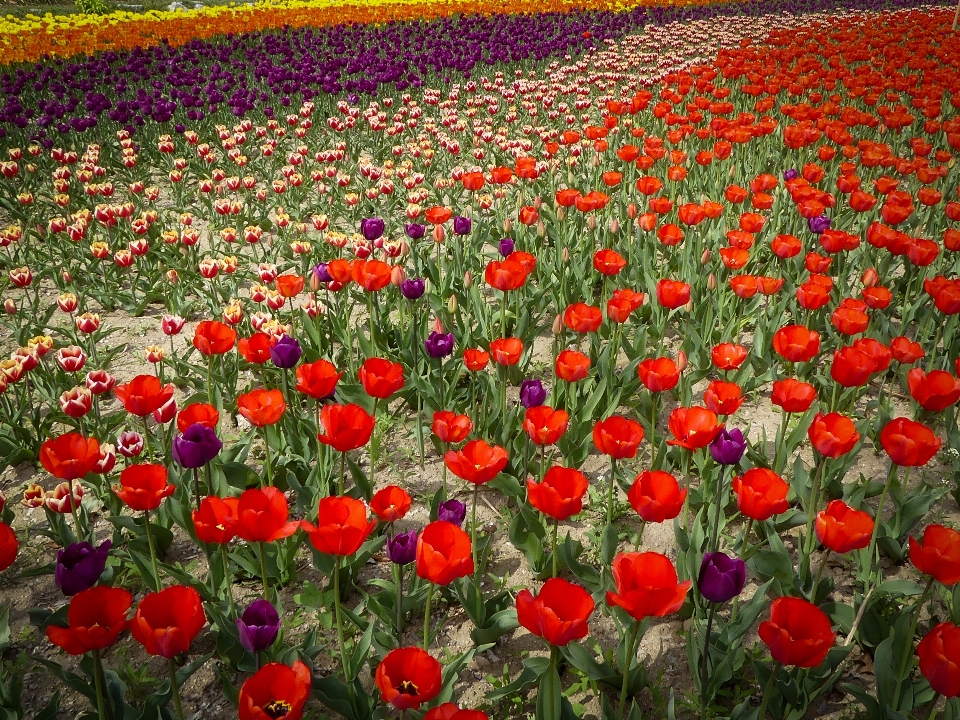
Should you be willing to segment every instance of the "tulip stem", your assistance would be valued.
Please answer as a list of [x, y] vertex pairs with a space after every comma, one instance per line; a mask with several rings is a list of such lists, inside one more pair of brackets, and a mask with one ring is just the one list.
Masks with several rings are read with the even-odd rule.
[[106, 710], [105, 706], [101, 659], [99, 649], [92, 650], [93, 662], [93, 670], [95, 682], [97, 709], [99, 720], [106, 720]]
[[404, 565], [394, 564], [394, 571], [396, 575], [397, 591], [396, 635], [398, 643], [402, 646], [402, 635], [404, 627], [403, 596], [403, 585]]
[[905, 650], [902, 655], [897, 677], [897, 686], [894, 695], [892, 709], [896, 710], [898, 708], [904, 679], [904, 675], [907, 670], [910, 659], [912, 655], [913, 645], [913, 640], [922, 610], [924, 603], [932, 588], [935, 578], [931, 576], [928, 581], [918, 601], [914, 611], [910, 631], [908, 635], [907, 641], [904, 645]]
[[895, 476], [897, 471], [897, 465], [892, 463], [879, 500], [877, 509], [874, 520], [874, 525], [867, 553], [867, 572], [865, 577], [868, 582], [871, 576], [878, 531], [882, 518], [882, 513], [891, 483]]
[[626, 666], [623, 673], [623, 679], [621, 689], [619, 707], [619, 718], [623, 718], [625, 714], [630, 675], [630, 671], [634, 660], [635, 646], [641, 625], [641, 621], [636, 620], [628, 640], [626, 659]]
[[646, 521], [641, 519], [639, 530], [637, 536], [635, 550], [637, 552], [639, 552], [641, 547], [642, 537], [645, 529]]
[[723, 483], [725, 472], [725, 466], [721, 466], [718, 484], [718, 488], [715, 511], [710, 543], [710, 552], [714, 554], [718, 549], [719, 518], [722, 512]]
[[153, 451], [151, 435], [147, 423], [147, 418], [144, 414], [141, 418], [144, 429], [144, 438], [146, 446], [147, 456], [153, 456]]
[[711, 633], [717, 607], [717, 603], [711, 603], [710, 611], [708, 617], [700, 666], [700, 702], [701, 716], [702, 720], [706, 720], [708, 713], [708, 700], [706, 690], [708, 673], [709, 651]]
[[552, 577], [556, 578], [558, 576], [557, 559], [557, 544], [559, 520], [554, 518], [552, 537]]
[[789, 426], [789, 413], [784, 412], [781, 421], [779, 432], [777, 438], [773, 468], [774, 472], [778, 474], [782, 472], [780, 465], [783, 451], [786, 444], [786, 433]]
[[145, 511], [144, 517], [145, 525], [145, 532], [150, 553], [152, 567], [156, 585], [155, 590], [160, 590], [161, 583], [157, 560], [155, 545], [150, 525], [149, 511]]
[[818, 498], [827, 461], [826, 457], [821, 455], [816, 470], [814, 481], [809, 499], [809, 504], [807, 511], [806, 535], [804, 539], [804, 554], [808, 556], [812, 552], [813, 546], [812, 538], [814, 531], [814, 523], [816, 514]]
[[347, 673], [342, 617], [340, 590], [340, 576], [342, 557], [337, 555], [334, 573], [334, 593], [335, 617], [337, 628], [338, 646], [345, 677]]
[[758, 720], [764, 720], [766, 714], [766, 710], [770, 694], [776, 679], [776, 676], [780, 668], [780, 664], [775, 661], [771, 669], [770, 675], [764, 688], [760, 708], [757, 716]]
[[823, 557], [820, 564], [812, 587], [810, 601], [816, 604], [816, 598], [819, 584], [821, 580], [823, 572], [826, 566], [832, 550], [828, 547]]
[[607, 524], [609, 525], [613, 523], [614, 505], [614, 482], [616, 471], [616, 459], [611, 456], [611, 470], [608, 485], [607, 512]]
[[174, 704], [178, 720], [184, 720], [184, 716], [178, 683], [176, 677], [176, 668], [174, 659], [171, 657], [168, 661], [169, 672], [170, 676], [171, 688]]
[[657, 429], [657, 408], [658, 394], [652, 392], [651, 397], [650, 435], [651, 457], [651, 468], [657, 470], [657, 439], [656, 435]]
[[262, 542], [257, 543], [263, 592], [264, 599], [267, 599], [269, 587], [268, 578], [266, 567], [266, 555], [264, 543]]
[[265, 454], [264, 466], [267, 478], [267, 485], [271, 487], [273, 486], [273, 478], [269, 444], [268, 430], [266, 426], [262, 426], [261, 429], [263, 433], [264, 448]]
[[194, 491], [197, 507], [197, 509], [199, 512], [201, 501], [200, 483], [199, 476], [199, 468], [193, 468]]
[[434, 589], [434, 584], [431, 582], [428, 586], [427, 598], [425, 606], [424, 627], [423, 648], [426, 652], [429, 648], [430, 640], [429, 627], [430, 629], [430, 613], [432, 600]]
[[[374, 437], [375, 432], [371, 434], [369, 457], [370, 464], [369, 477], [369, 487], [375, 488], [375, 475], [377, 460], [379, 439]], [[379, 399], [375, 397], [373, 408], [374, 432], [376, 429], [376, 422]]]
[[476, 513], [479, 484], [474, 484], [472, 496], [471, 538], [471, 544], [472, 558], [474, 566], [474, 572], [476, 573], [478, 569], [477, 562], [477, 547], [476, 540], [477, 522]]
[[225, 544], [221, 543], [219, 549], [223, 565], [225, 585], [226, 585], [226, 591], [229, 602], [231, 612], [231, 616], [236, 616], [236, 611], [232, 591], [231, 572], [230, 574], [229, 562], [226, 549]]
[[[931, 703], [931, 708], [926, 720], [934, 720], [937, 714], [939, 695], [939, 693], [935, 693], [934, 697]], [[956, 26], [956, 19], [955, 24]]]
[[338, 495], [343, 495], [344, 493], [345, 480], [346, 462], [346, 451], [341, 454], [341, 463], [339, 479], [338, 484]]

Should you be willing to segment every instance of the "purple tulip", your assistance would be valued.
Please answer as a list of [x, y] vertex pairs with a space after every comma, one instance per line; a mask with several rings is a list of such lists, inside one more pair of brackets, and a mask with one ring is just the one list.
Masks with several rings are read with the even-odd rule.
[[453, 217], [453, 230], [455, 234], [463, 236], [463, 235], [467, 235], [471, 232], [472, 226], [472, 222], [470, 218], [459, 216]]
[[829, 217], [825, 215], [821, 215], [808, 220], [808, 226], [811, 232], [815, 234], [822, 234], [823, 232], [831, 227], [831, 221]]
[[455, 499], [451, 499], [443, 502], [439, 505], [437, 515], [438, 520], [452, 523], [460, 527], [464, 521], [466, 514], [466, 505], [460, 501]]
[[87, 541], [72, 543], [64, 549], [58, 551], [54, 576], [56, 584], [66, 596], [71, 596], [93, 587], [99, 579], [105, 568], [108, 555], [112, 544], [111, 540], [106, 540], [96, 548]]
[[728, 430], [724, 427], [709, 446], [709, 452], [714, 461], [722, 465], [736, 465], [742, 457], [746, 448], [746, 442], [740, 429]]
[[784, 181], [788, 181], [796, 179], [799, 175], [798, 171], [793, 168], [786, 170], [783, 174]]
[[499, 252], [503, 257], [507, 257], [514, 252], [515, 248], [515, 244], [513, 240], [509, 238], [502, 238], [499, 243]]
[[288, 335], [283, 335], [270, 349], [270, 354], [271, 360], [276, 367], [283, 369], [288, 369], [294, 367], [297, 363], [302, 355], [302, 350], [298, 341]]
[[312, 272], [315, 278], [321, 283], [328, 283], [333, 280], [332, 276], [328, 273], [327, 263], [320, 263], [315, 265]]
[[524, 379], [521, 384], [519, 393], [520, 401], [524, 408], [529, 408], [541, 406], [546, 401], [547, 392], [542, 383], [539, 379]]
[[372, 242], [382, 237], [385, 230], [385, 223], [381, 218], [375, 217], [361, 220], [360, 227], [361, 233], [367, 241]]
[[718, 603], [723, 603], [739, 595], [745, 584], [745, 562], [738, 557], [731, 557], [722, 552], [706, 553], [703, 558], [697, 584], [701, 595], [711, 602]]
[[414, 561], [416, 556], [416, 550], [418, 538], [418, 533], [415, 529], [405, 533], [397, 533], [387, 541], [387, 554], [392, 563], [399, 565], [405, 565]]
[[236, 626], [238, 630], [241, 644], [249, 652], [258, 653], [270, 647], [277, 638], [281, 623], [276, 609], [270, 602], [264, 599], [258, 599], [251, 604], [236, 621]]
[[425, 283], [423, 279], [419, 278], [409, 278], [402, 281], [400, 285], [400, 289], [403, 296], [410, 300], [416, 300], [423, 296], [425, 289]]
[[410, 239], [417, 240], [423, 238], [425, 234], [426, 229], [424, 225], [413, 223], [405, 225], [405, 232]]
[[222, 442], [212, 428], [199, 423], [192, 424], [182, 433], [174, 436], [172, 444], [172, 456], [174, 461], [182, 467], [192, 469], [203, 467], [218, 455], [222, 447]]
[[446, 357], [452, 354], [454, 346], [454, 335], [451, 333], [440, 333], [432, 331], [424, 343], [427, 354], [431, 357], [436, 359]]

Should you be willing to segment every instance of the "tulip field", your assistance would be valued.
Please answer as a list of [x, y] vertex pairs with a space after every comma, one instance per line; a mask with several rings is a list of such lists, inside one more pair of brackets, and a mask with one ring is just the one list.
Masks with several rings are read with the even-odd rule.
[[891, 0], [545, 0], [284, 0], [171, 11], [103, 10], [103, 14], [6, 15], [0, 31], [0, 720], [376, 719], [427, 720], [960, 719], [960, 33], [955, 6]]

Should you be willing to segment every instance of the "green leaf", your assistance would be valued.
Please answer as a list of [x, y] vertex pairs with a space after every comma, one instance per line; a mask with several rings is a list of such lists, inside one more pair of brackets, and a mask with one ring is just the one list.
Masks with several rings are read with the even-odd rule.
[[505, 698], [518, 696], [532, 688], [546, 671], [549, 665], [548, 658], [541, 656], [527, 658], [523, 662], [523, 669], [518, 677], [512, 682], [488, 694], [487, 699], [493, 703]]
[[[537, 696], [536, 715], [537, 720], [555, 720], [561, 717], [561, 681], [557, 669], [554, 664], [549, 666], [541, 678]], [[552, 649], [553, 653], [557, 653], [556, 649]]]

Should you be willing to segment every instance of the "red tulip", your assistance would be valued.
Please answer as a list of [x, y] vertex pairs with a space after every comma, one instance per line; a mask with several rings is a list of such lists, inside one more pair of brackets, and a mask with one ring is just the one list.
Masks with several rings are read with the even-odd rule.
[[68, 627], [49, 625], [46, 629], [46, 635], [50, 641], [71, 655], [80, 655], [91, 651], [104, 649], [114, 644], [122, 631], [130, 625], [127, 615], [132, 603], [132, 595], [126, 589], [103, 586], [97, 586], [77, 593], [70, 600], [67, 618]]
[[935, 435], [931, 429], [921, 423], [904, 418], [897, 418], [890, 421], [883, 429], [880, 436], [881, 444], [894, 464], [907, 467], [917, 467], [926, 465], [939, 450], [942, 443], [941, 439]]
[[677, 445], [692, 450], [703, 448], [710, 444], [723, 428], [723, 424], [719, 422], [715, 412], [707, 408], [695, 406], [690, 408], [680, 407], [672, 410], [668, 423], [669, 427], [675, 438], [666, 442], [671, 445]]
[[523, 429], [535, 445], [542, 446], [556, 443], [566, 431], [569, 418], [568, 413], [562, 410], [556, 410], [546, 404], [526, 409], [523, 424]]
[[921, 368], [912, 368], [907, 375], [907, 383], [909, 391], [914, 400], [925, 410], [932, 412], [939, 412], [956, 403], [960, 400], [960, 379], [945, 371], [937, 370], [926, 373]]
[[789, 362], [806, 362], [812, 359], [820, 352], [820, 338], [818, 333], [800, 325], [792, 325], [780, 329], [775, 334], [773, 340], [773, 348], [780, 356]]
[[567, 382], [576, 382], [586, 377], [589, 372], [591, 364], [588, 357], [576, 351], [568, 350], [563, 350], [558, 355], [555, 364], [555, 374], [561, 379]]
[[487, 365], [491, 355], [485, 351], [478, 349], [470, 348], [463, 351], [464, 365], [472, 372], [478, 372], [484, 369]]
[[366, 393], [372, 397], [380, 399], [387, 399], [404, 386], [404, 369], [402, 365], [383, 358], [371, 358], [366, 360], [358, 371], [358, 378], [363, 386]]
[[606, 276], [613, 276], [618, 274], [626, 265], [626, 260], [618, 253], [611, 249], [602, 249], [595, 252], [593, 259], [593, 266], [597, 271]]
[[817, 413], [808, 431], [808, 436], [813, 446], [821, 455], [831, 458], [836, 458], [850, 451], [856, 445], [860, 438], [853, 421], [837, 412], [832, 412], [828, 414]]
[[771, 470], [764, 468], [753, 468], [733, 480], [732, 488], [737, 497], [738, 510], [747, 517], [760, 522], [764, 522], [773, 516], [784, 512], [790, 506], [786, 499], [790, 489], [789, 485], [778, 475]]
[[944, 585], [950, 587], [960, 582], [960, 532], [937, 524], [926, 526], [921, 542], [917, 542], [911, 535], [909, 539], [910, 559], [919, 571], [934, 578]]
[[226, 526], [235, 530], [237, 536], [249, 542], [271, 542], [290, 536], [300, 527], [301, 523], [288, 521], [289, 511], [287, 500], [283, 492], [274, 487], [252, 488], [244, 491], [239, 498], [235, 518], [226, 518]]
[[637, 369], [638, 377], [646, 388], [652, 392], [658, 393], [673, 389], [678, 384], [681, 372], [674, 361], [666, 356], [658, 358], [648, 358], [639, 363]]
[[425, 651], [417, 647], [407, 647], [391, 650], [378, 665], [375, 676], [375, 682], [383, 700], [401, 711], [419, 708], [421, 704], [429, 702], [440, 693], [442, 682], [442, 669], [440, 663]]
[[202, 354], [208, 356], [224, 354], [233, 348], [236, 341], [237, 333], [230, 326], [218, 321], [209, 321], [201, 321], [196, 328], [193, 340], [193, 345]]
[[266, 664], [244, 682], [240, 690], [238, 711], [240, 720], [274, 720], [278, 718], [285, 720], [300, 720], [303, 715], [303, 708], [310, 696], [312, 683], [310, 671], [307, 665], [299, 660], [295, 660], [292, 667], [276, 662]]
[[622, 553], [614, 558], [612, 570], [617, 592], [606, 592], [607, 605], [622, 607], [635, 620], [640, 621], [647, 617], [661, 617], [679, 610], [691, 585], [691, 581], [679, 583], [674, 565], [666, 556], [656, 552]]
[[712, 348], [711, 357], [713, 364], [718, 370], [725, 371], [737, 370], [742, 364], [746, 358], [748, 353], [747, 349], [741, 345], [730, 343], [720, 343]]
[[535, 598], [529, 589], [520, 590], [516, 598], [516, 605], [518, 622], [531, 633], [540, 637], [553, 646], [562, 647], [572, 641], [584, 638], [588, 633], [587, 621], [595, 608], [595, 604], [589, 593], [582, 587], [560, 578], [552, 578], [545, 583]]
[[490, 354], [495, 362], [502, 366], [511, 366], [518, 363], [523, 352], [523, 344], [521, 340], [517, 338], [499, 338], [494, 340], [490, 344]]
[[741, 394], [741, 388], [735, 383], [718, 380], [713, 380], [704, 393], [704, 403], [707, 407], [718, 415], [731, 415], [739, 409], [745, 399]]
[[135, 377], [128, 383], [115, 385], [114, 393], [130, 414], [145, 417], [164, 405], [172, 398], [176, 387], [172, 384], [162, 385], [159, 379], [152, 375], [143, 374]]
[[202, 499], [197, 510], [193, 510], [192, 517], [197, 538], [202, 542], [214, 544], [227, 544], [236, 534], [236, 522], [239, 502], [237, 498], [229, 497], [224, 499], [214, 496], [209, 496]]
[[238, 344], [238, 351], [244, 359], [253, 364], [261, 365], [271, 360], [270, 350], [273, 342], [271, 336], [263, 332], [257, 332], [249, 337], [241, 338]]
[[598, 421], [593, 427], [593, 441], [598, 450], [615, 460], [635, 457], [640, 443], [643, 439], [644, 433], [642, 426], [637, 421], [617, 415], [614, 415], [604, 420]]
[[470, 418], [466, 415], [458, 415], [451, 411], [438, 411], [433, 414], [432, 433], [443, 443], [458, 443], [463, 441], [472, 430], [473, 424]]
[[363, 446], [370, 440], [376, 420], [360, 406], [352, 404], [347, 405], [327, 404], [321, 409], [321, 424], [324, 431], [317, 435], [319, 440], [340, 452], [347, 452]]
[[177, 428], [180, 433], [185, 432], [187, 428], [194, 424], [200, 424], [215, 430], [219, 421], [219, 413], [215, 407], [206, 403], [191, 403], [178, 413], [177, 418]]
[[69, 481], [82, 478], [94, 470], [100, 459], [100, 447], [98, 441], [93, 438], [86, 438], [77, 433], [68, 433], [55, 438], [47, 439], [41, 446], [39, 457], [42, 466], [56, 478]]
[[7, 569], [15, 562], [19, 547], [19, 542], [15, 533], [7, 523], [0, 522], [0, 572]]
[[792, 597], [779, 597], [771, 605], [771, 619], [760, 624], [759, 629], [760, 637], [770, 650], [774, 660], [784, 665], [810, 668], [820, 666], [834, 643], [836, 636], [831, 629], [830, 621], [826, 614], [816, 606], [804, 599]]
[[286, 409], [286, 405], [283, 394], [280, 390], [258, 388], [248, 393], [242, 394], [237, 399], [238, 412], [253, 425], [259, 427], [275, 424], [281, 419]]
[[868, 547], [874, 527], [874, 520], [868, 513], [853, 509], [841, 500], [833, 500], [828, 504], [826, 509], [817, 514], [815, 530], [818, 538], [822, 544], [830, 550], [837, 553], [846, 553], [852, 550]]
[[865, 385], [873, 372], [874, 364], [871, 358], [865, 353], [852, 346], [846, 346], [839, 349], [834, 355], [830, 370], [831, 376], [837, 383], [844, 387], [857, 387]]
[[296, 390], [314, 399], [319, 400], [332, 396], [336, 388], [337, 383], [343, 374], [337, 372], [335, 366], [327, 360], [320, 359], [315, 362], [302, 364], [297, 367], [296, 374], [297, 381]]
[[539, 484], [530, 479], [527, 480], [528, 498], [531, 505], [544, 514], [558, 521], [566, 520], [582, 511], [582, 500], [587, 490], [589, 483], [585, 475], [576, 469], [557, 466], [553, 466], [545, 473], [543, 481]]
[[506, 467], [508, 460], [507, 452], [502, 447], [489, 445], [484, 441], [480, 439], [468, 442], [460, 451], [448, 451], [444, 458], [445, 465], [454, 475], [468, 482], [478, 485], [486, 483], [493, 479]]
[[817, 391], [813, 385], [790, 378], [773, 382], [771, 402], [787, 413], [802, 413], [807, 411], [817, 397]]
[[657, 299], [661, 306], [671, 309], [675, 309], [681, 307], [690, 301], [690, 286], [686, 283], [665, 278], [658, 281], [656, 288]]
[[172, 586], [158, 592], [148, 593], [140, 603], [130, 626], [133, 637], [144, 646], [147, 653], [169, 659], [189, 650], [193, 640], [206, 623], [206, 618], [199, 594], [193, 588], [184, 586]]
[[311, 544], [319, 551], [330, 555], [347, 556], [354, 554], [360, 547], [376, 526], [376, 520], [367, 521], [367, 506], [360, 500], [346, 496], [333, 496], [320, 499], [317, 526], [313, 526], [308, 523], [301, 524], [308, 533]]
[[153, 464], [137, 464], [126, 467], [120, 474], [120, 485], [113, 488], [116, 495], [130, 508], [137, 511], [148, 511], [157, 509], [165, 498], [173, 494], [176, 489], [175, 485], [167, 483], [167, 470], [163, 465]]
[[588, 305], [582, 302], [568, 306], [563, 315], [563, 323], [569, 329], [575, 332], [583, 334], [597, 331], [601, 325], [603, 317], [600, 308]]
[[960, 627], [948, 622], [942, 622], [935, 626], [919, 643], [917, 649], [920, 670], [934, 691], [943, 695], [948, 699], [960, 696]]
[[443, 521], [436, 521], [428, 524], [418, 538], [416, 564], [417, 576], [438, 585], [448, 585], [458, 578], [473, 574], [474, 570], [470, 536], [456, 525]]
[[395, 485], [389, 485], [375, 493], [370, 503], [370, 510], [383, 522], [394, 522], [403, 518], [411, 507], [412, 499], [406, 491]]
[[683, 506], [687, 493], [687, 489], [681, 489], [675, 477], [667, 472], [655, 470], [641, 472], [636, 478], [627, 495], [628, 501], [641, 518], [646, 522], [660, 523], [678, 516]]

